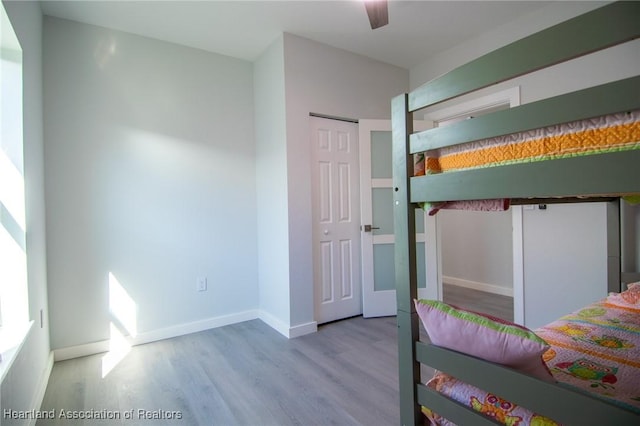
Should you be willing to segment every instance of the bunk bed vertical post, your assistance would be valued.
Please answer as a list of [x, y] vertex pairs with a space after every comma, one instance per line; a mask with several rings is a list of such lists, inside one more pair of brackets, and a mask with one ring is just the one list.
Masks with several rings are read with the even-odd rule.
[[622, 291], [621, 274], [621, 243], [622, 245], [620, 213], [621, 213], [620, 199], [617, 199], [607, 202], [606, 208], [607, 236], [607, 278], [608, 292], [618, 292]]
[[640, 210], [628, 203], [620, 202], [620, 224], [621, 246], [620, 259], [621, 257], [621, 280], [624, 284], [621, 290], [626, 290], [629, 283], [640, 280], [640, 272], [632, 272], [640, 270], [640, 266], [636, 261], [636, 253], [640, 248], [636, 248], [636, 219], [636, 211], [640, 212]]
[[418, 317], [413, 302], [417, 295], [416, 241], [415, 232], [415, 206], [411, 204], [408, 190], [410, 177], [413, 176], [413, 158], [409, 151], [409, 136], [412, 131], [413, 122], [412, 115], [408, 109], [408, 95], [404, 94], [392, 99], [392, 119], [393, 141], [392, 155], [394, 166], [393, 170], [395, 254], [395, 269], [398, 335], [399, 390], [401, 425], [415, 425], [420, 423], [421, 414], [416, 395], [416, 386], [420, 378], [420, 366], [415, 357], [415, 344], [419, 337]]

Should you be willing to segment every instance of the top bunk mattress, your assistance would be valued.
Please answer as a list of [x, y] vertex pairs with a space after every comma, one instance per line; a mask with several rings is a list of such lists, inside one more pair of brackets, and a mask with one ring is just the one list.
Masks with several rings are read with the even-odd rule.
[[640, 111], [635, 111], [613, 114], [536, 129], [524, 132], [495, 137], [432, 150], [416, 155], [414, 170], [416, 176], [507, 165], [620, 151], [640, 149]]

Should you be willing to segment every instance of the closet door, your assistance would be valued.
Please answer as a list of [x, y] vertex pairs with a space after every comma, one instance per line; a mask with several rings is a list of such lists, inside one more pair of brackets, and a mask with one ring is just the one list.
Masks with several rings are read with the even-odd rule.
[[360, 227], [358, 133], [358, 126], [354, 123], [315, 117], [310, 117], [311, 126], [312, 160], [312, 193], [315, 317], [318, 324], [362, 314], [361, 299], [360, 250]]

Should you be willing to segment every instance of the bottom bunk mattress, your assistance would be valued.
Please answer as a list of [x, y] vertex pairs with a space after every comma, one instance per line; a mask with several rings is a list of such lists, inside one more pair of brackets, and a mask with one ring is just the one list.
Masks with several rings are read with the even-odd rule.
[[[605, 299], [565, 316], [554, 322], [535, 330], [535, 334], [551, 345], [542, 357], [553, 378], [564, 385], [595, 395], [611, 403], [640, 414], [640, 284], [630, 285], [629, 290], [619, 294], [612, 294]], [[502, 398], [462, 382], [446, 374], [438, 372], [427, 384], [427, 386], [506, 425], [556, 425], [554, 421], [510, 402]], [[423, 406], [423, 412], [432, 423], [438, 425], [451, 425], [452, 423]]]

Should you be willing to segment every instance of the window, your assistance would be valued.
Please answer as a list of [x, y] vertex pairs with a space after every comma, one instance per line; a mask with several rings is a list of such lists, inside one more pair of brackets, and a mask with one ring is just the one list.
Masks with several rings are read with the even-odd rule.
[[13, 354], [22, 342], [29, 326], [27, 272], [26, 239], [25, 197], [23, 155], [22, 60], [22, 52], [21, 48], [3, 5], [0, 4], [1, 33], [0, 44], [0, 223], [0, 356], [0, 372], [4, 375]]

